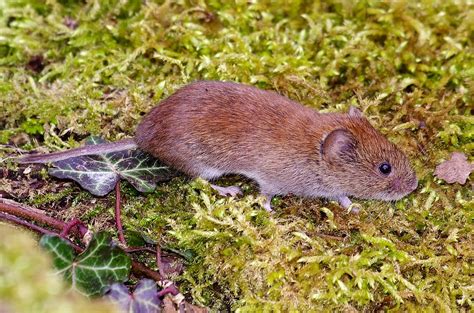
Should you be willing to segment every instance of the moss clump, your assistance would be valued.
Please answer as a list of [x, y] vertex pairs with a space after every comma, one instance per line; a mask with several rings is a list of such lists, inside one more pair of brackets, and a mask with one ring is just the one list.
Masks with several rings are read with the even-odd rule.
[[0, 224], [0, 236], [2, 240], [0, 244], [0, 307], [8, 312], [59, 312], [63, 313], [84, 312], [116, 312], [115, 306], [108, 302], [88, 299], [79, 293], [70, 289], [55, 272], [52, 266], [52, 262], [45, 252], [40, 250], [32, 236], [4, 224]]
[[58, 192], [39, 195], [30, 200], [30, 204], [37, 206], [58, 201], [69, 195], [73, 192], [73, 188], [66, 188]]
[[[233, 309], [252, 312], [269, 310], [298, 311], [340, 310], [347, 307], [381, 309], [397, 306], [418, 310], [429, 307], [436, 311], [447, 310], [451, 307], [472, 305], [470, 288], [469, 259], [473, 256], [467, 241], [462, 246], [447, 248], [452, 240], [459, 241], [458, 234], [469, 230], [456, 230], [444, 240], [438, 238], [437, 248], [444, 246], [445, 252], [435, 256], [433, 237], [421, 238], [415, 231], [402, 229], [398, 223], [403, 223], [404, 215], [389, 217], [396, 225], [381, 228], [365, 225], [358, 229], [353, 229], [347, 239], [320, 235], [320, 231], [328, 232], [328, 226], [310, 224], [306, 218], [270, 215], [259, 207], [259, 201], [249, 196], [238, 202], [233, 199], [217, 199], [210, 191], [208, 185], [201, 181], [194, 181], [193, 188], [201, 191], [193, 206], [195, 213], [191, 223], [178, 220], [169, 221], [180, 248], [193, 250], [195, 257], [182, 278], [190, 285], [190, 292], [194, 298], [218, 309], [228, 304]], [[357, 223], [358, 217], [346, 216], [350, 223]], [[366, 212], [361, 219], [371, 220]], [[382, 216], [387, 216], [386, 212], [375, 212]], [[467, 213], [468, 208], [464, 206], [462, 215]], [[449, 280], [454, 284], [444, 284]]]
[[26, 133], [31, 141], [24, 148], [43, 145], [54, 151], [72, 146], [90, 133], [113, 139], [131, 135], [142, 114], [180, 86], [196, 79], [215, 79], [239, 81], [274, 90], [321, 111], [345, 111], [350, 104], [360, 107], [371, 122], [409, 155], [419, 176], [420, 186], [416, 192], [395, 204], [365, 201], [360, 216], [348, 216], [331, 203], [287, 197], [279, 199], [276, 208], [280, 215], [270, 216], [259, 210], [254, 199], [219, 200], [201, 183], [193, 187], [181, 178], [161, 186], [154, 194], [140, 196], [129, 191], [124, 214], [127, 226], [159, 239], [163, 245], [181, 249], [193, 260], [181, 280], [182, 286], [199, 301], [216, 308], [262, 309], [266, 307], [301, 310], [336, 309], [382, 309], [419, 310], [421, 306], [430, 306], [434, 310], [472, 310], [472, 207], [471, 186], [447, 185], [432, 176], [435, 166], [453, 151], [463, 151], [472, 160], [474, 123], [472, 118], [474, 61], [473, 47], [474, 9], [472, 1], [233, 1], [188, 2], [184, 1], [62, 1], [6, 0], [0, 3], [0, 139], [13, 142], [16, 135]]

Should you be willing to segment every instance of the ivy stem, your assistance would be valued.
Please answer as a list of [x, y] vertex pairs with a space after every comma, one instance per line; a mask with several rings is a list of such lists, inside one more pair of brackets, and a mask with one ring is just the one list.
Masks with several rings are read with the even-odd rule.
[[[180, 294], [180, 293], [178, 289], [175, 285], [174, 282], [173, 284], [163, 289], [157, 293], [157, 297], [159, 298], [163, 298], [165, 295], [170, 294], [173, 296]], [[185, 303], [184, 301], [180, 301], [178, 305], [179, 312], [181, 313], [185, 313]]]
[[170, 295], [177, 296], [175, 295], [179, 294], [179, 290], [177, 288], [173, 283], [172, 285], [163, 289], [157, 293], [157, 295], [160, 299], [161, 298], [167, 294], [172, 294]]
[[123, 249], [128, 253], [141, 252], [146, 252], [150, 253], [154, 255], [156, 254], [156, 251], [154, 249], [147, 247], [138, 247], [130, 246], [126, 248]]
[[161, 260], [161, 249], [159, 245], [157, 243], [156, 248], [156, 264], [161, 277], [163, 278], [161, 279], [166, 279], [166, 275], [164, 271], [164, 268], [163, 263]]
[[154, 271], [143, 264], [137, 261], [132, 260], [132, 270], [134, 274], [138, 277], [148, 277], [158, 282], [162, 280], [163, 279], [159, 273], [155, 271]]
[[[0, 212], [0, 220], [4, 220], [15, 223], [16, 224], [24, 227], [41, 234], [46, 235], [58, 235], [54, 232], [46, 229], [40, 226], [36, 225], [12, 215]], [[68, 239], [64, 238], [76, 251], [81, 252], [83, 251], [83, 249]]]
[[[46, 225], [56, 230], [62, 231], [66, 227], [66, 223], [46, 215], [40, 210], [21, 204], [11, 200], [5, 199], [0, 198], [0, 211], [8, 214], [12, 216], [24, 218], [42, 224]], [[75, 235], [81, 235], [80, 231], [76, 228], [77, 229], [72, 229]], [[36, 230], [32, 228], [25, 225], [24, 226], [34, 230]], [[28, 225], [33, 225], [32, 223]]]
[[15, 224], [20, 225], [29, 229], [36, 232], [43, 234], [51, 235], [55, 234], [55, 233], [44, 228], [40, 226], [30, 223], [19, 218], [15, 216], [1, 212], [0, 213], [0, 220], [3, 220], [15, 223]]
[[120, 180], [116, 183], [115, 190], [116, 197], [115, 208], [115, 220], [118, 233], [118, 237], [120, 242], [126, 246], [126, 243], [123, 232], [123, 228], [121, 220], [121, 201], [120, 184]]
[[82, 239], [88, 230], [86, 226], [85, 226], [83, 222], [76, 218], [75, 218], [68, 222], [67, 222], [65, 226], [62, 230], [60, 234], [61, 237], [65, 238], [71, 231], [75, 226], [77, 230], [80, 234]]

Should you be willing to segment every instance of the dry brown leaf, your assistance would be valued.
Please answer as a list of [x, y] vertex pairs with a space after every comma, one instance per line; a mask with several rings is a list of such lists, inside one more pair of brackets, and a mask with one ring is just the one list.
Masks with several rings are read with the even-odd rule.
[[195, 313], [207, 313], [209, 312], [208, 308], [203, 307], [199, 307], [195, 305], [190, 304], [187, 302], [185, 302], [185, 310], [186, 312]]
[[455, 152], [451, 154], [451, 158], [439, 164], [436, 168], [434, 174], [439, 178], [451, 184], [457, 182], [461, 184], [465, 184], [467, 179], [472, 171], [474, 170], [474, 164], [468, 162], [466, 157], [464, 153], [459, 152]]
[[175, 306], [173, 301], [170, 295], [166, 295], [164, 298], [162, 303], [163, 307], [162, 312], [165, 313], [177, 313], [178, 311]]

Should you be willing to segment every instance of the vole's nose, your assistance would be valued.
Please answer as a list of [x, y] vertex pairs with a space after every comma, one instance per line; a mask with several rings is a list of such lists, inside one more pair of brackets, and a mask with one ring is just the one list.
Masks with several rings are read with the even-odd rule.
[[403, 190], [401, 182], [399, 178], [395, 178], [391, 183], [391, 189], [395, 190], [395, 191], [399, 192]]

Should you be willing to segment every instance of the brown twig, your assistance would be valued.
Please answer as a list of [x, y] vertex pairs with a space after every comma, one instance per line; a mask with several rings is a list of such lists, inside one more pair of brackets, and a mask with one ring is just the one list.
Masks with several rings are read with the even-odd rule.
[[161, 248], [157, 243], [156, 248], [156, 264], [161, 277], [163, 278], [161, 279], [166, 279], [166, 275], [164, 271], [164, 267], [162, 262], [161, 259]]
[[158, 282], [162, 280], [163, 279], [161, 275], [157, 272], [152, 270], [143, 264], [137, 261], [132, 260], [132, 270], [135, 276], [141, 277], [145, 276], [150, 278]]
[[43, 234], [51, 235], [55, 234], [55, 233], [44, 228], [40, 226], [30, 223], [19, 218], [15, 216], [1, 212], [0, 213], [0, 220], [3, 220], [15, 223], [16, 224], [24, 227], [36, 232]]
[[88, 230], [86, 226], [85, 226], [83, 222], [76, 218], [74, 218], [65, 225], [60, 234], [60, 236], [64, 238], [71, 232], [74, 227], [76, 227], [77, 230], [80, 234], [82, 239], [84, 237]]
[[118, 233], [118, 237], [120, 242], [126, 246], [126, 243], [123, 232], [123, 228], [121, 220], [121, 201], [120, 184], [120, 180], [116, 183], [115, 190], [116, 199], [115, 208], [115, 220]]
[[126, 247], [128, 248], [124, 248], [124, 251], [128, 252], [126, 253], [142, 252], [146, 252], [150, 253], [154, 255], [156, 254], [156, 251], [153, 249], [149, 247]]
[[[42, 224], [46, 225], [56, 230], [61, 231], [67, 224], [48, 216], [36, 209], [30, 207], [23, 204], [18, 203], [12, 200], [0, 198], [0, 212], [4, 212], [17, 217], [21, 217]], [[75, 234], [79, 234], [76, 229]]]
[[[15, 223], [16, 224], [24, 227], [41, 234], [46, 235], [57, 235], [57, 233], [48, 230], [40, 226], [30, 223], [12, 215], [0, 212], [0, 220], [4, 220]], [[83, 248], [75, 244], [67, 238], [62, 238], [66, 240], [67, 240], [70, 245], [78, 252], [82, 252]]]

